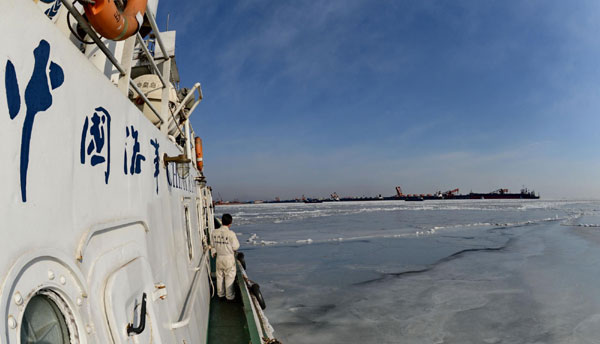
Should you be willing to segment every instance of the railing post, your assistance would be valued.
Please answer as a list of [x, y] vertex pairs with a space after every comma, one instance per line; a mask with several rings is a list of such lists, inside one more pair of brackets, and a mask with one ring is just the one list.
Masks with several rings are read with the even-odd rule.
[[149, 51], [147, 47], [145, 42], [139, 33], [137, 33], [136, 36], [138, 42], [142, 50], [142, 51], [146, 56], [156, 74], [159, 78], [164, 87], [168, 86], [167, 82], [164, 79], [161, 72], [156, 64], [154, 60], [154, 58]]
[[161, 102], [160, 112], [160, 116], [163, 121], [160, 128], [161, 132], [168, 134], [168, 120], [170, 116], [169, 111], [169, 105], [170, 85], [171, 63], [170, 58], [161, 63], [162, 70], [162, 74], [163, 78], [167, 81], [167, 86], [162, 89]]
[[[156, 34], [156, 40], [163, 55], [163, 59], [169, 60], [170, 58], [159, 34], [159, 30], [155, 20], [154, 15], [151, 11], [147, 10], [146, 15], [148, 19], [152, 29]], [[170, 78], [166, 78], [167, 81]]]
[[135, 46], [136, 39], [134, 35], [125, 40], [121, 60], [121, 65], [125, 73], [120, 75], [118, 83], [118, 87], [120, 91], [128, 98], [129, 86], [129, 80], [131, 77], [131, 70], [133, 57], [133, 53]]
[[190, 128], [189, 117], [185, 122], [185, 126], [186, 144], [186, 153], [188, 158], [193, 160], [194, 162], [195, 160], [195, 156], [192, 155], [191, 144], [191, 133]]

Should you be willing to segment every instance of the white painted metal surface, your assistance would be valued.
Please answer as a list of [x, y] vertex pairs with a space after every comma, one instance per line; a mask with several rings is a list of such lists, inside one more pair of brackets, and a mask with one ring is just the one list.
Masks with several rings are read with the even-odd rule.
[[[178, 176], [174, 163], [164, 166], [163, 155], [177, 156], [183, 151], [144, 116], [117, 87], [113, 67], [98, 68], [81, 53], [61, 26], [48, 19], [43, 10], [53, 5], [23, 0], [0, 0], [0, 122], [0, 155], [4, 160], [0, 173], [0, 280], [0, 343], [18, 343], [23, 314], [29, 299], [42, 292], [51, 292], [63, 301], [73, 343], [204, 343], [206, 339], [210, 294], [204, 234], [213, 229], [211, 191], [200, 179], [196, 169], [191, 167], [189, 177]], [[147, 293], [146, 328], [140, 335], [128, 335], [127, 324], [139, 324], [142, 293]], [[186, 206], [191, 230], [186, 229]], [[188, 144], [185, 149], [190, 156], [194, 149]], [[155, 11], [157, 1], [152, 1], [151, 5]], [[193, 132], [186, 122], [186, 132]]]

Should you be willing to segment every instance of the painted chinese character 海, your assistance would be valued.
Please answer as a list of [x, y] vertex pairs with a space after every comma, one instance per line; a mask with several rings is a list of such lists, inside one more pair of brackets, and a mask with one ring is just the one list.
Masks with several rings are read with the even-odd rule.
[[108, 184], [110, 172], [110, 132], [111, 116], [103, 107], [97, 107], [93, 115], [86, 117], [83, 127], [80, 151], [80, 162], [85, 165], [86, 161], [86, 157], [90, 155], [90, 163], [93, 167], [99, 164], [106, 164], [105, 179], [105, 183]]
[[[139, 132], [135, 130], [134, 126], [127, 126], [126, 129], [126, 145], [124, 153], [124, 173], [133, 175], [141, 173], [141, 162], [146, 160], [144, 156], [140, 152], [140, 145], [138, 140]], [[128, 150], [131, 150], [129, 157], [128, 155]]]

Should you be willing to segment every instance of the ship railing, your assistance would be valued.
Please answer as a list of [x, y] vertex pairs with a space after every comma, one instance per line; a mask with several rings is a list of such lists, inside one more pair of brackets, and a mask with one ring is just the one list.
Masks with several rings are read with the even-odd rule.
[[163, 86], [162, 85], [163, 91], [168, 85], [166, 81], [165, 81], [163, 76], [155, 61], [154, 56], [149, 50], [147, 46], [147, 44], [139, 33], [136, 34], [136, 39], [138, 43], [141, 48], [141, 53], [146, 56], [146, 57], [155, 73], [159, 78]]
[[160, 35], [160, 32], [156, 23], [154, 16], [154, 15], [147, 7], [146, 14], [147, 16], [152, 29], [155, 34], [156, 40], [162, 53], [164, 58], [167, 60], [169, 59], [169, 54], [168, 54], [163, 41]]
[[200, 276], [204, 268], [206, 268], [207, 273], [210, 278], [210, 264], [208, 261], [208, 254], [205, 253], [201, 259], [199, 265], [194, 268], [194, 274], [189, 288], [177, 321], [170, 324], [169, 327], [172, 330], [188, 326], [194, 314], [192, 311], [195, 304], [196, 295], [199, 295], [198, 288], [201, 285], [200, 280]]
[[[120, 73], [120, 79], [124, 77], [128, 79], [128, 83], [136, 92], [144, 102], [156, 115], [159, 119], [161, 124], [165, 122], [158, 110], [154, 107], [148, 99], [130, 77], [129, 73], [123, 68], [112, 53], [106, 46], [79, 12], [68, 0], [61, 0], [62, 3], [76, 20], [84, 31], [88, 34], [98, 47]], [[153, 23], [155, 23], [152, 13], [147, 11], [147, 16], [154, 31]], [[168, 92], [168, 89], [163, 82], [163, 92]], [[160, 75], [161, 81], [163, 81], [162, 75]], [[164, 56], [168, 59], [168, 54]], [[151, 56], [150, 60], [154, 60]], [[159, 46], [161, 41], [159, 39]]]
[[[119, 80], [119, 86], [126, 95], [129, 91], [127, 87], [123, 87], [121, 80], [125, 78], [128, 80], [123, 84], [130, 86], [158, 118], [161, 125], [165, 125], [166, 121], [159, 111], [153, 106], [148, 98], [134, 82], [130, 77], [131, 61], [126, 61], [127, 66], [121, 65], [114, 55], [92, 28], [87, 21], [69, 0], [61, 0], [62, 3], [79, 24], [84, 31], [94, 42], [102, 52], [118, 71], [120, 75]], [[162, 98], [163, 102], [168, 102], [169, 96], [169, 85], [166, 80], [165, 74], [170, 75], [170, 64], [167, 62], [170, 58], [157, 26], [154, 15], [147, 7], [146, 14], [149, 22], [163, 56], [161, 59], [166, 67], [162, 72], [157, 65], [154, 57], [148, 49], [141, 35], [137, 33], [135, 39], [142, 48], [142, 52], [147, 58], [150, 63], [153, 70], [159, 78], [162, 84]]]
[[[202, 100], [203, 96], [200, 83], [196, 83], [186, 96], [181, 102], [172, 115], [176, 118], [177, 115], [183, 110], [185, 105], [194, 97], [195, 101], [190, 108], [186, 111], [184, 111], [185, 120], [189, 119], [190, 114], [192, 113], [200, 102]], [[195, 97], [194, 92], [197, 92], [198, 98]]]
[[[70, 0], [61, 0], [61, 2], [79, 24], [84, 31], [94, 42], [106, 57], [119, 72], [118, 88], [127, 96], [129, 95], [129, 87], [134, 90], [139, 97], [157, 117], [159, 121], [158, 128], [168, 135], [170, 124], [167, 117], [172, 117], [173, 123], [185, 140], [185, 144], [180, 148], [191, 158], [194, 144], [191, 138], [195, 135], [188, 118], [203, 98], [200, 84], [196, 83], [186, 96], [178, 105], [174, 112], [169, 105], [171, 69], [171, 57], [162, 38], [152, 11], [147, 7], [146, 16], [153, 32], [153, 38], [146, 42], [139, 33], [125, 41], [125, 48], [132, 52], [127, 58], [123, 57], [120, 63], [114, 55]], [[160, 80], [162, 84], [161, 105], [161, 112], [155, 107], [131, 77], [133, 54], [137, 51], [145, 56], [149, 62], [153, 72]], [[186, 121], [181, 129], [180, 122], [176, 118], [181, 112]], [[163, 56], [155, 57], [156, 44]], [[195, 101], [189, 108], [185, 107], [193, 97]], [[162, 72], [158, 64], [162, 62]], [[141, 50], [137, 50], [136, 41]], [[147, 47], [152, 44], [151, 50]], [[194, 97], [195, 92], [198, 97]]]

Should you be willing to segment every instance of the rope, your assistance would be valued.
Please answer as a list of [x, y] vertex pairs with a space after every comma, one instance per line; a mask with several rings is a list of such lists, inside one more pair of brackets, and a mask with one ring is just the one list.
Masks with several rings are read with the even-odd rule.
[[[74, 37], [84, 44], [93, 44], [96, 42], [92, 41], [90, 42], [86, 41], [77, 34], [72, 27], [70, 19], [71, 13], [72, 12], [68, 12], [67, 15], [67, 25]], [[90, 1], [93, 3], [95, 2], [91, 0], [78, 0], [79, 1]], [[77, 1], [77, 0], [75, 1], [73, 2], [73, 6]]]
[[208, 274], [209, 279], [211, 287], [211, 298], [214, 297], [215, 289], [212, 279], [210, 265], [210, 245], [207, 245], [205, 252], [208, 252], [209, 256], [206, 260], [206, 263]]

